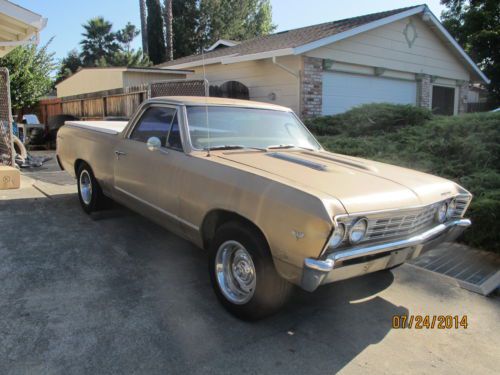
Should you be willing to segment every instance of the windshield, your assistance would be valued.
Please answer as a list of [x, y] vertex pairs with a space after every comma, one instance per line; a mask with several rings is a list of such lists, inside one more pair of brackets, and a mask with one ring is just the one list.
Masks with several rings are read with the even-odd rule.
[[23, 115], [23, 120], [27, 121], [26, 122], [26, 124], [39, 124], [39, 121], [36, 115], [32, 114], [26, 114], [28, 115]]
[[[316, 140], [291, 112], [273, 110], [237, 107], [209, 106], [192, 106], [187, 108], [188, 126], [193, 149], [220, 148], [259, 148], [263, 149], [284, 147], [288, 148], [295, 147], [317, 150], [321, 148]], [[207, 129], [207, 107], [209, 129]]]

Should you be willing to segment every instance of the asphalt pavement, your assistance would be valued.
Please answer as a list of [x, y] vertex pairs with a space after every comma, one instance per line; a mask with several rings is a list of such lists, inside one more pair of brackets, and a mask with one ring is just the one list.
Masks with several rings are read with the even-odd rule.
[[[23, 174], [23, 188], [15, 192], [0, 192], [0, 374], [312, 374], [357, 373], [390, 374], [396, 373], [495, 374], [500, 367], [500, 296], [485, 297], [460, 288], [449, 279], [409, 265], [322, 287], [315, 294], [297, 290], [289, 304], [277, 315], [256, 323], [242, 322], [228, 314], [218, 303], [210, 285], [204, 251], [130, 211], [120, 207], [92, 216], [84, 214], [70, 185], [61, 182], [59, 194], [48, 194], [33, 187], [33, 175]], [[393, 316], [408, 315], [467, 315], [468, 329], [392, 329]]]

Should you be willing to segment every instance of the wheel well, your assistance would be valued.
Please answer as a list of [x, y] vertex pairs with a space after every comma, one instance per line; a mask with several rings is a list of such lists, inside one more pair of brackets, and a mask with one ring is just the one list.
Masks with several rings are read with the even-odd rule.
[[78, 170], [82, 163], [86, 163], [87, 165], [89, 164], [85, 162], [85, 161], [81, 159], [77, 159], [74, 164], [74, 167], [75, 177], [76, 175], [78, 179]]
[[202, 224], [201, 231], [203, 242], [203, 247], [207, 250], [215, 235], [216, 230], [225, 223], [230, 222], [238, 222], [242, 224], [251, 226], [261, 234], [263, 239], [267, 241], [266, 237], [262, 231], [258, 226], [248, 219], [234, 212], [226, 210], [221, 210], [217, 209], [209, 212], [205, 217]]

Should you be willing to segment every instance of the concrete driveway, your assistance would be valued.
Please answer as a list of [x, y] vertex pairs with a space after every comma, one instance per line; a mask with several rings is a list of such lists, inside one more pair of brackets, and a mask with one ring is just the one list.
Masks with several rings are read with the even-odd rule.
[[[203, 251], [126, 209], [119, 208], [94, 216], [88, 216], [82, 212], [75, 194], [33, 196], [26, 194], [12, 194], [0, 202], [0, 374], [166, 374], [170, 373], [237, 374], [299, 374], [368, 373], [379, 374], [404, 373], [494, 374], [500, 367], [500, 300], [499, 296], [486, 298], [464, 290], [438, 275], [406, 265], [389, 272], [383, 272], [324, 287], [312, 294], [297, 290], [289, 305], [278, 315], [257, 323], [242, 322], [232, 317], [218, 304], [210, 286], [205, 255]], [[468, 329], [437, 330], [391, 329], [392, 316], [401, 314], [450, 315], [468, 315]]]

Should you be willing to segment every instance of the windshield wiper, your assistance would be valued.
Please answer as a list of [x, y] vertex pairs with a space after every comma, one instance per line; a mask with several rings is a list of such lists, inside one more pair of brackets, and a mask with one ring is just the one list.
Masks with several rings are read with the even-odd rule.
[[314, 149], [305, 147], [299, 146], [292, 144], [282, 144], [278, 145], [272, 145], [267, 147], [268, 151], [270, 149], [284, 149], [297, 148], [306, 150], [310, 151], [314, 151]]
[[209, 147], [208, 147], [203, 150], [209, 151], [207, 150], [230, 150], [245, 149], [249, 149], [261, 151], [266, 151], [266, 148], [250, 147], [242, 145], [217, 145]]

